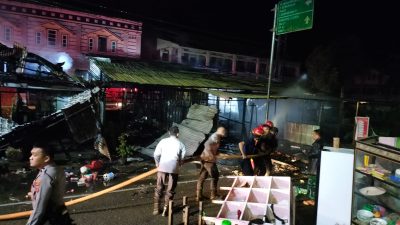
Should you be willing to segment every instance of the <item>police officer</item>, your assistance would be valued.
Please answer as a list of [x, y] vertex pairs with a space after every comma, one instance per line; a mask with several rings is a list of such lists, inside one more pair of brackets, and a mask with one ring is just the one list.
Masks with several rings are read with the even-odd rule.
[[34, 145], [31, 151], [30, 162], [31, 167], [39, 170], [39, 172], [32, 184], [31, 190], [28, 194], [32, 201], [33, 210], [26, 225], [40, 225], [44, 224], [59, 225], [71, 225], [72, 221], [66, 208], [63, 199], [63, 195], [65, 191], [65, 176], [64, 172], [61, 168], [57, 168], [54, 163], [54, 154], [46, 145], [38, 143]]

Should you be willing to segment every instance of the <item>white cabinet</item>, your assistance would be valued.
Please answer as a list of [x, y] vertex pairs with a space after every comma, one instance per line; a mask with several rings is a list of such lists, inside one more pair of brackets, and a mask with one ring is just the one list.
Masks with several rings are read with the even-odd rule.
[[352, 189], [353, 166], [354, 150], [352, 149], [325, 147], [323, 147], [330, 151], [322, 151], [321, 155], [319, 187], [317, 218], [317, 225], [349, 225], [351, 220], [351, 211]]
[[[226, 197], [221, 203], [222, 205], [216, 217], [203, 217], [203, 220], [209, 225], [213, 224], [220, 225], [224, 219], [231, 221], [232, 225], [248, 225], [250, 220], [257, 219], [264, 219], [267, 214], [272, 215], [274, 214], [285, 222], [282, 222], [276, 219], [274, 224], [279, 225], [284, 224], [288, 225], [292, 224], [291, 209], [293, 205], [291, 199], [292, 188], [290, 177], [270, 176], [232, 176], [233, 182], [231, 187], [222, 187], [220, 188], [229, 191]], [[264, 223], [266, 225], [273, 223]]]

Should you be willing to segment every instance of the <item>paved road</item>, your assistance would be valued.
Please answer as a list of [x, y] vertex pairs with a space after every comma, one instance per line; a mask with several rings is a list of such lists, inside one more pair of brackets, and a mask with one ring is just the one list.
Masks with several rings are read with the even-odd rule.
[[[167, 218], [160, 216], [152, 216], [152, 210], [155, 176], [151, 176], [138, 184], [134, 184], [125, 188], [73, 206], [68, 207], [72, 217], [77, 225], [81, 225], [85, 224], [90, 225], [137, 225], [158, 225], [167, 224]], [[197, 224], [198, 208], [198, 204], [194, 201], [198, 169], [198, 165], [193, 163], [188, 163], [183, 166], [175, 198], [175, 205], [178, 209], [182, 204], [182, 197], [186, 195], [189, 199], [190, 211], [190, 224]], [[231, 186], [233, 180], [223, 176], [229, 175], [233, 175], [233, 171], [238, 168], [234, 166], [220, 166], [221, 175], [220, 186]], [[311, 208], [305, 208], [301, 205], [298, 211], [305, 216], [298, 215], [296, 220], [300, 221], [295, 225], [309, 224], [310, 214]], [[221, 206], [217, 204], [213, 204], [209, 201], [204, 201], [204, 208], [206, 216], [216, 216]], [[18, 206], [0, 207], [0, 214], [30, 209], [30, 205], [16, 205]], [[22, 225], [26, 224], [27, 218], [17, 220], [1, 221], [1, 225]], [[182, 221], [182, 213], [177, 211], [174, 215], [174, 224], [180, 224]], [[208, 193], [209, 182], [205, 182], [205, 194]]]
[[[110, 193], [83, 203], [68, 207], [72, 217], [77, 224], [88, 224], [107, 225], [111, 224], [118, 225], [131, 225], [140, 224], [153, 225], [167, 224], [167, 219], [161, 216], [153, 216], [152, 213], [153, 196], [154, 192], [155, 176], [151, 177], [141, 182], [141, 184], [128, 186], [127, 188]], [[197, 175], [197, 165], [190, 163], [183, 166], [179, 184], [176, 191], [175, 205], [178, 209], [182, 204], [182, 197], [186, 195], [189, 199], [191, 224], [196, 224], [198, 212], [198, 204], [194, 200]], [[220, 205], [210, 203], [210, 201], [205, 201], [204, 204], [206, 215], [215, 216], [219, 209]], [[17, 205], [19, 206], [0, 207], [1, 214], [12, 212], [16, 209], [21, 210], [25, 210], [30, 209], [29, 205]], [[26, 218], [17, 220], [1, 221], [1, 225], [21, 225], [26, 224]], [[179, 224], [182, 220], [182, 216], [181, 212], [176, 212], [174, 224]], [[221, 185], [230, 186], [233, 179], [221, 178]], [[221, 173], [231, 175], [231, 168], [221, 168]], [[205, 188], [205, 193], [207, 193], [208, 187], [208, 181]]]

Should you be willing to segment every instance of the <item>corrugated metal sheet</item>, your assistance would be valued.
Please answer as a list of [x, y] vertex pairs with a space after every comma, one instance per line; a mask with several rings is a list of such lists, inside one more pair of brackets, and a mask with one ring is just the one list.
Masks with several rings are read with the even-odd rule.
[[179, 137], [179, 138], [184, 144], [186, 149], [186, 153], [185, 155], [186, 157], [191, 156], [195, 153], [200, 144], [205, 138], [206, 137], [204, 133], [195, 130], [189, 127], [186, 127], [180, 124], [174, 124], [176, 123], [172, 124], [178, 126], [180, 132]]
[[190, 119], [204, 121], [208, 121], [213, 119], [218, 110], [217, 108], [203, 105], [193, 104], [189, 109], [189, 113], [188, 111], [187, 118]]
[[[178, 127], [180, 132], [179, 139], [185, 144], [186, 150], [186, 157], [191, 156], [196, 152], [200, 145], [204, 140], [207, 134], [211, 131], [213, 124], [213, 119], [218, 111], [215, 107], [206, 106], [202, 105], [195, 104], [190, 107], [188, 112], [187, 119], [183, 120], [181, 124], [172, 123]], [[143, 149], [142, 148], [142, 153], [152, 157], [156, 147], [160, 140], [169, 136], [167, 132], [150, 145]]]
[[208, 134], [212, 128], [213, 125], [212, 120], [208, 121], [200, 121], [192, 119], [186, 119], [182, 121], [181, 125], [183, 126], [192, 128], [194, 130], [199, 131], [205, 134]]
[[311, 145], [313, 141], [312, 138], [312, 131], [321, 128], [317, 125], [303, 124], [288, 122], [286, 123], [286, 127], [284, 130], [284, 139], [297, 143], [305, 144], [307, 145]]

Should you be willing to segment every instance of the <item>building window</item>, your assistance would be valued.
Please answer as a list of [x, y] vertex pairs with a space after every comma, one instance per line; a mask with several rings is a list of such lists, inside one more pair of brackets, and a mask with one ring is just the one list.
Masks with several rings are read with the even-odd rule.
[[101, 52], [107, 52], [107, 38], [105, 37], [98, 37], [98, 51]]
[[89, 48], [89, 51], [93, 51], [93, 48], [94, 42], [93, 38], [89, 38], [89, 44], [88, 42], [89, 47], [88, 45]]
[[114, 52], [115, 53], [117, 48], [117, 44], [116, 41], [112, 41], [111, 44], [111, 52]]
[[5, 27], [4, 32], [4, 37], [6, 41], [11, 41], [12, 31], [11, 27]]
[[66, 47], [64, 48], [68, 47], [68, 35], [62, 35], [62, 47]]
[[48, 36], [47, 34], [48, 40], [48, 46], [52, 46], [54, 47], [56, 46], [57, 32], [56, 30], [48, 30]]
[[36, 32], [35, 39], [35, 43], [38, 45], [42, 44], [41, 43], [41, 32]]

